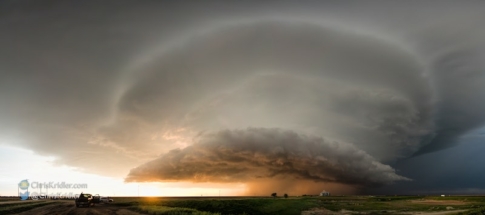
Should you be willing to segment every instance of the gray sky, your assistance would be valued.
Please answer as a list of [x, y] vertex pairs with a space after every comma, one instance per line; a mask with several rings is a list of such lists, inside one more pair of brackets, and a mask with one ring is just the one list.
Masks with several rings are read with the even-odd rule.
[[[480, 165], [483, 161], [477, 151], [481, 151], [484, 137], [485, 107], [485, 6], [483, 2], [423, 1], [392, 2], [384, 1], [355, 2], [339, 1], [258, 2], [242, 1], [171, 2], [167, 1], [1, 1], [0, 6], [0, 118], [0, 144], [11, 145], [32, 150], [39, 155], [54, 156], [56, 163], [82, 168], [86, 172], [123, 178], [129, 181], [192, 181], [265, 183], [270, 180], [296, 183], [303, 180], [348, 186], [359, 192], [435, 192], [477, 192], [484, 188], [480, 180], [470, 180], [485, 177]], [[453, 162], [444, 158], [452, 156]]]

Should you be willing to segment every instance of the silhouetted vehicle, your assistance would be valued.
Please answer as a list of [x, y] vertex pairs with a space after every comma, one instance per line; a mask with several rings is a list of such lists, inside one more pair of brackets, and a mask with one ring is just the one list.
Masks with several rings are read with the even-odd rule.
[[90, 207], [94, 207], [96, 203], [100, 203], [100, 198], [98, 194], [94, 196], [90, 194], [87, 194], [81, 193], [78, 198], [75, 199], [76, 208], [77, 207], [81, 207], [85, 206]]
[[100, 199], [100, 203], [108, 203], [113, 202], [113, 199], [112, 199], [108, 197], [101, 197]]

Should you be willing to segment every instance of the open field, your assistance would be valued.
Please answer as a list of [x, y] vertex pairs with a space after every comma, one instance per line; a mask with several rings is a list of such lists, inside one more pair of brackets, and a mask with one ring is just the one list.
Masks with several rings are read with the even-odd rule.
[[72, 215], [81, 214], [112, 214], [127, 215], [152, 214], [181, 215], [185, 214], [198, 215], [220, 215], [231, 214], [235, 215], [244, 214], [258, 215], [265, 214], [292, 215], [300, 214], [307, 215], [342, 214], [370, 214], [375, 215], [380, 214], [435, 215], [458, 214], [462, 215], [475, 214], [485, 214], [485, 197], [475, 196], [436, 197], [410, 196], [335, 196], [333, 197], [292, 197], [288, 198], [254, 197], [114, 197], [114, 203], [108, 204], [100, 204], [90, 208], [75, 208], [73, 200], [51, 200], [25, 201], [21, 202], [15, 201], [4, 201], [0, 206], [0, 214], [68, 214]]

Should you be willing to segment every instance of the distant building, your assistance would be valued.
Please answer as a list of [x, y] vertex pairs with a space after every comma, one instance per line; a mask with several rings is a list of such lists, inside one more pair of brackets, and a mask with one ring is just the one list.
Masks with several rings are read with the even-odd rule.
[[330, 196], [330, 192], [323, 190], [320, 194], [320, 196]]

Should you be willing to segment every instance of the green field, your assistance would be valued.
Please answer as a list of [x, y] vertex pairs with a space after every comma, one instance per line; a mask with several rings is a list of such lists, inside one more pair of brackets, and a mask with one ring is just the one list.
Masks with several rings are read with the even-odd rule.
[[28, 201], [30, 202], [14, 203], [8, 203], [0, 204], [0, 214], [10, 214], [17, 213], [30, 210], [38, 207], [42, 207], [51, 204], [55, 203], [56, 202], [46, 201]]
[[409, 214], [413, 212], [422, 212], [422, 214], [440, 212], [446, 211], [449, 214], [485, 214], [485, 197], [479, 196], [456, 196], [452, 197], [418, 196], [337, 196], [333, 197], [293, 197], [287, 198], [255, 197], [182, 197], [178, 198], [174, 197], [121, 197], [115, 198], [115, 204], [119, 206], [127, 206], [132, 210], [149, 214], [202, 214], [209, 215], [213, 214], [234, 215], [245, 214], [258, 215], [267, 214], [290, 215], [300, 214], [304, 211], [314, 209], [329, 210], [335, 212], [344, 212], [354, 214]]
[[89, 210], [94, 214], [127, 209], [144, 214], [185, 215], [260, 215], [264, 214], [295, 215], [350, 214], [371, 214], [376, 215], [380, 214], [433, 215], [458, 215], [485, 214], [485, 197], [479, 196], [449, 196], [445, 197], [429, 196], [333, 196], [329, 197], [291, 197], [287, 198], [257, 197], [114, 197], [114, 202], [110, 204], [101, 204], [92, 208], [76, 209], [73, 200], [45, 200], [21, 202], [17, 200], [10, 202], [6, 201], [0, 202], [0, 214], [13, 214], [34, 209], [38, 211], [54, 209], [51, 204], [59, 204], [59, 208], [71, 214], [83, 214]]

